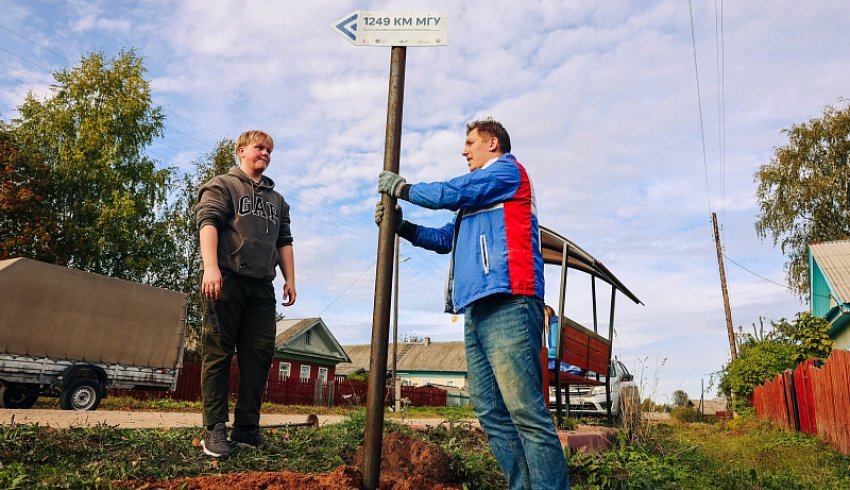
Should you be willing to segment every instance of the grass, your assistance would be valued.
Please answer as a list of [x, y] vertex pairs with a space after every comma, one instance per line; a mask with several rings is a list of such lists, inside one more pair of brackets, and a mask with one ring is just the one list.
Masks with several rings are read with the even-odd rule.
[[580, 490], [615, 488], [632, 489], [745, 489], [750, 490], [779, 489], [850, 489], [850, 456], [839, 454], [811, 435], [786, 433], [749, 417], [721, 423], [665, 423], [650, 427], [640, 441], [628, 445], [626, 435], [621, 431], [612, 450], [592, 455], [581, 453], [570, 455], [570, 466], [573, 488]]
[[[192, 443], [199, 435], [197, 428], [173, 429], [123, 429], [102, 425], [89, 428], [58, 429], [22, 424], [0, 426], [0, 488], [109, 488], [115, 484], [141, 483], [172, 478], [256, 471], [330, 472], [340, 464], [353, 464], [356, 447], [362, 443], [365, 411], [348, 409], [348, 416], [343, 422], [314, 429], [301, 428], [269, 429], [263, 434], [279, 450], [259, 452], [241, 446], [230, 459], [218, 462], [206, 456]], [[850, 489], [850, 457], [836, 453], [813, 436], [787, 433], [747, 417], [720, 423], [673, 423], [648, 426], [636, 442], [621, 431], [612, 450], [595, 454], [575, 453], [568, 456], [573, 489], [582, 490], [617, 488], [678, 489]], [[398, 422], [391, 413], [386, 417], [388, 430], [399, 431], [436, 443], [452, 460], [452, 471], [470, 488], [486, 490], [504, 487], [504, 481], [480, 430], [461, 422], [472, 417], [466, 409], [444, 407], [432, 409], [407, 409], [405, 418], [441, 417], [451, 422], [420, 433]], [[318, 407], [285, 407], [288, 413], [315, 413]], [[173, 409], [192, 412], [200, 407], [180, 405]], [[148, 404], [146, 409], [162, 409], [156, 404]], [[129, 403], [114, 399], [123, 408]]]
[[697, 423], [659, 426], [655, 435], [656, 443], [688, 470], [684, 488], [775, 489], [850, 489], [850, 457], [837, 453], [814, 436], [785, 432], [749, 417], [718, 424]]
[[[87, 428], [55, 429], [36, 425], [14, 425], [0, 426], [0, 488], [106, 488], [133, 482], [134, 486], [147, 482], [185, 477], [254, 471], [330, 472], [339, 465], [353, 463], [355, 452], [363, 437], [365, 412], [361, 410], [353, 413], [341, 423], [322, 426], [316, 430], [301, 428], [264, 430], [264, 438], [277, 449], [260, 452], [240, 445], [229, 459], [218, 461], [206, 456], [196, 446], [198, 429], [121, 429], [104, 425]], [[394, 422], [388, 422], [388, 430], [402, 431], [438, 443], [453, 460], [453, 470], [466, 480], [482, 483], [471, 488], [498, 488], [504, 483], [481, 433], [460, 427], [441, 427], [422, 434]]]
[[114, 481], [138, 480], [143, 481], [163, 480], [179, 477], [250, 471], [273, 471], [326, 472], [352, 460], [356, 446], [362, 442], [363, 414], [356, 414], [342, 423], [311, 429], [266, 430], [263, 436], [278, 449], [261, 452], [240, 445], [231, 458], [220, 461], [207, 457], [195, 445], [198, 429], [123, 429], [102, 425], [89, 428], [75, 428], [60, 430], [34, 425], [0, 426], [0, 488], [109, 488]]

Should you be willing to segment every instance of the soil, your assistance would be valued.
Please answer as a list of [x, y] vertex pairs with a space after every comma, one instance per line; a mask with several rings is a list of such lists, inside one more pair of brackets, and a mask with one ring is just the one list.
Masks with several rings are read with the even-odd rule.
[[[383, 440], [381, 471], [379, 489], [384, 490], [410, 490], [431, 489], [440, 490], [461, 489], [462, 485], [456, 481], [456, 477], [451, 471], [451, 460], [435, 445], [394, 432], [386, 435]], [[174, 490], [178, 489], [197, 490], [252, 490], [256, 489], [341, 490], [359, 489], [362, 484], [361, 464], [363, 459], [363, 447], [357, 450], [355, 466], [340, 466], [330, 473], [316, 474], [306, 474], [290, 472], [255, 472], [177, 479], [166, 482], [152, 482], [136, 487], [149, 490], [157, 489]]]

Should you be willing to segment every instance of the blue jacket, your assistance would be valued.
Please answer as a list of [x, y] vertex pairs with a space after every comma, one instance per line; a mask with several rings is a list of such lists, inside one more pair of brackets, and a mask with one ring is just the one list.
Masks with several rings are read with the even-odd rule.
[[416, 246], [444, 254], [453, 252], [446, 289], [446, 312], [461, 313], [466, 306], [479, 299], [498, 293], [536, 296], [543, 299], [544, 293], [543, 263], [535, 198], [532, 185], [524, 168], [512, 154], [505, 153], [501, 157], [479, 169], [445, 182], [413, 184], [401, 196], [422, 207], [457, 211], [455, 219], [440, 228], [430, 228], [405, 222], [398, 233]]

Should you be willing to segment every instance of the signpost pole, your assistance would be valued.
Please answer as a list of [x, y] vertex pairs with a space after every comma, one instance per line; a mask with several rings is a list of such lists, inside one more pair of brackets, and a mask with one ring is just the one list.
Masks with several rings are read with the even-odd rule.
[[[393, 269], [394, 239], [395, 233], [396, 199], [382, 193], [381, 198], [384, 209], [384, 218], [380, 225], [378, 242], [371, 350], [367, 397], [367, 410], [365, 424], [363, 469], [363, 488], [373, 490], [379, 486], [384, 414], [384, 402], [388, 347], [389, 326]], [[391, 57], [384, 162], [384, 170], [399, 173], [399, 166], [406, 55], [406, 46], [392, 46]]]

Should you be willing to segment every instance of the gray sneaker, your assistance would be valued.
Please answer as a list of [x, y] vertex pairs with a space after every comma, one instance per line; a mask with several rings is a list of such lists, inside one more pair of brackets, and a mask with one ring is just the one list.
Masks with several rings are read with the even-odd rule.
[[232, 427], [229, 439], [234, 443], [244, 444], [252, 446], [258, 449], [263, 449], [267, 447], [264, 439], [259, 433], [259, 429], [257, 428], [247, 430], [243, 430], [237, 427]]
[[217, 423], [212, 430], [207, 430], [204, 435], [201, 441], [201, 446], [205, 454], [217, 458], [225, 458], [231, 455], [232, 449], [231, 443], [229, 442], [226, 431], [226, 427], [224, 423]]

